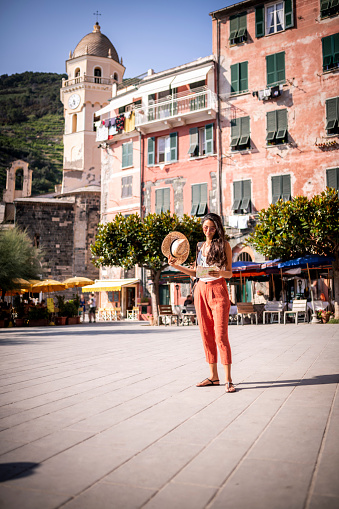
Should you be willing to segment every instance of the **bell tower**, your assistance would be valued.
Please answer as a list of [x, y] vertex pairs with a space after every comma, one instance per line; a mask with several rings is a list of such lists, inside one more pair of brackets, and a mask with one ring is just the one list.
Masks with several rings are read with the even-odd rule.
[[125, 70], [113, 45], [107, 37], [102, 33], [98, 22], [96, 22], [92, 32], [83, 37], [76, 47], [74, 51], [70, 51], [69, 58], [66, 62], [67, 79], [63, 79], [60, 94], [60, 99], [64, 106], [65, 127], [63, 140], [64, 146], [62, 193], [88, 186], [100, 186], [101, 157], [96, 138], [94, 127], [95, 118], [94, 112], [108, 104], [108, 100], [112, 97], [112, 84], [121, 83]]

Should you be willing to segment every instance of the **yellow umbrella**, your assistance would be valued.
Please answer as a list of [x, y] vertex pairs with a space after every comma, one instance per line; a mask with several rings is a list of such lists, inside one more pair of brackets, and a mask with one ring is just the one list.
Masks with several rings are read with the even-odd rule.
[[22, 288], [29, 288], [27, 287], [31, 286], [31, 282], [26, 280], [22, 278], [15, 278], [13, 281], [13, 282], [17, 287]]
[[32, 285], [30, 290], [34, 293], [42, 292], [45, 293], [60, 291], [64, 290], [67, 286], [65, 284], [55, 280], [50, 279], [46, 279], [46, 280], [41, 281]]
[[94, 284], [94, 281], [88, 278], [84, 277], [79, 277], [75, 276], [67, 279], [64, 282], [63, 280], [63, 284], [65, 284], [67, 288], [80, 287], [87, 286], [85, 285], [90, 285]]

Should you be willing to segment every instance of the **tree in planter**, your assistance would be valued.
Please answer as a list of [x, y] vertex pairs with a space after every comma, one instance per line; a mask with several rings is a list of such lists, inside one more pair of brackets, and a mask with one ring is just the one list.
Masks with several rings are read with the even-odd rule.
[[334, 257], [333, 265], [335, 302], [335, 318], [339, 318], [339, 201], [338, 192], [333, 188], [328, 188], [324, 192], [309, 199], [302, 196], [295, 197], [290, 201], [284, 202], [280, 200], [275, 204], [270, 205], [268, 209], [259, 212], [259, 222], [256, 226], [254, 231], [249, 237], [248, 241], [256, 250], [270, 259], [279, 258], [283, 261], [312, 254], [322, 255]]
[[161, 273], [168, 265], [167, 260], [161, 252], [161, 244], [166, 235], [172, 231], [178, 231], [186, 235], [190, 243], [191, 249], [187, 264], [192, 263], [195, 259], [195, 246], [202, 238], [201, 219], [185, 215], [180, 218], [176, 215], [169, 212], [158, 214], [149, 214], [143, 219], [137, 214], [131, 214], [128, 218], [119, 213], [113, 221], [99, 226], [95, 242], [91, 247], [92, 254], [95, 258], [93, 262], [96, 266], [118, 266], [129, 269], [136, 265], [150, 271], [153, 284], [151, 288], [151, 293], [153, 316], [157, 318], [159, 299], [159, 282]]

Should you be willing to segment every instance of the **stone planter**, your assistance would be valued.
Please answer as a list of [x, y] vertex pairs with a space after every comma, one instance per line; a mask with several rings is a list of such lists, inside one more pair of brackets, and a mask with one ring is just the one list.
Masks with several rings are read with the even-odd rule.
[[80, 315], [76, 317], [77, 321], [75, 322], [78, 324], [80, 324], [80, 320], [81, 316]]
[[58, 325], [66, 325], [66, 323], [67, 317], [56, 317], [55, 320], [55, 324]]
[[1, 319], [0, 322], [0, 328], [4, 328], [6, 324], [6, 321], [3, 319]]
[[67, 325], [74, 325], [78, 323], [78, 317], [68, 317], [67, 320]]
[[49, 324], [49, 320], [47, 319], [38, 319], [36, 320], [29, 320], [28, 324], [30, 327], [41, 326], [48, 326]]

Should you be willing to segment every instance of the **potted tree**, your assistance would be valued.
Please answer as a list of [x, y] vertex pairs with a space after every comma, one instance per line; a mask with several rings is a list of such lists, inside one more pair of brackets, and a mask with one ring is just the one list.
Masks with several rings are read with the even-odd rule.
[[57, 295], [56, 298], [57, 298], [58, 306], [58, 314], [55, 318], [55, 324], [58, 325], [65, 325], [66, 323], [67, 317], [65, 307], [65, 296], [63, 295]]
[[25, 306], [23, 302], [19, 300], [15, 306], [16, 317], [15, 320], [15, 325], [16, 327], [20, 327], [24, 326], [26, 321], [27, 317], [25, 314]]
[[47, 309], [48, 308], [36, 307], [37, 306], [29, 308], [28, 315], [28, 325], [31, 326], [47, 326], [49, 323], [49, 313]]
[[68, 325], [77, 324], [78, 322], [78, 308], [75, 303], [74, 300], [70, 300], [65, 302], [65, 313], [67, 317], [67, 323]]

